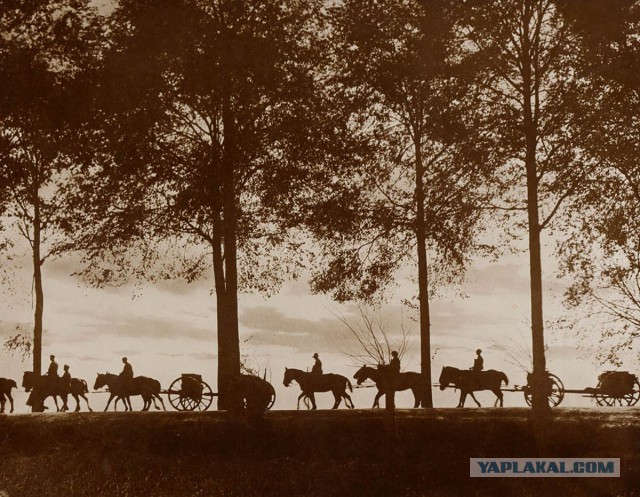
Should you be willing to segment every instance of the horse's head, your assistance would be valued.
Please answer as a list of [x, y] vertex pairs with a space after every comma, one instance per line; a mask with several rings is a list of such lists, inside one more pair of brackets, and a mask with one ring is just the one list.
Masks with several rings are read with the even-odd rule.
[[362, 366], [354, 375], [353, 378], [357, 380], [357, 384], [360, 385], [366, 380], [370, 377], [369, 372], [370, 368], [369, 368], [365, 365], [366, 366]]
[[442, 370], [439, 380], [439, 385], [441, 391], [445, 390], [451, 383], [455, 384], [456, 378], [456, 372], [459, 371], [454, 368], [445, 366]]
[[287, 388], [290, 384], [295, 378], [295, 371], [296, 370], [285, 367], [285, 372], [283, 381], [283, 385]]
[[32, 371], [25, 371], [23, 375], [22, 386], [25, 390], [27, 392], [28, 392], [34, 387], [34, 383], [35, 375]]
[[104, 387], [108, 385], [108, 380], [109, 374], [102, 374], [98, 373], [97, 376], [93, 389], [97, 390]]

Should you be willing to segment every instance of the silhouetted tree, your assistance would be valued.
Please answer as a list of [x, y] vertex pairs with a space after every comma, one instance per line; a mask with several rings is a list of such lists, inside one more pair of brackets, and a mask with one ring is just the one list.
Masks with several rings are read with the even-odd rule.
[[311, 139], [320, 120], [320, 84], [315, 69], [321, 65], [319, 1], [305, 0], [240, 2], [235, 0], [182, 0], [144, 1], [122, 0], [113, 15], [112, 48], [98, 72], [97, 114], [102, 124], [100, 137], [105, 146], [96, 153], [91, 178], [78, 193], [78, 204], [91, 205], [91, 213], [77, 229], [89, 264], [83, 276], [97, 285], [121, 282], [132, 275], [147, 279], [183, 277], [190, 281], [203, 277], [212, 267], [217, 307], [219, 408], [232, 408], [240, 399], [232, 396], [234, 382], [240, 373], [238, 290], [255, 289], [269, 294], [287, 274], [296, 273], [303, 259], [292, 192], [305, 189], [306, 165], [316, 162], [322, 142]]
[[640, 108], [640, 42], [640, 5], [632, 0], [601, 2], [591, 0], [578, 5], [567, 1], [563, 9], [582, 41], [582, 55], [579, 76], [590, 82], [590, 111], [594, 116], [590, 133], [579, 144], [598, 166], [596, 176], [583, 188], [569, 215], [573, 226], [572, 235], [561, 247], [563, 272], [574, 280], [565, 295], [571, 312], [565, 323], [580, 330], [599, 330], [604, 345], [599, 354], [601, 360], [619, 363], [624, 352], [632, 347], [640, 328], [640, 226], [638, 222], [640, 211], [640, 149], [637, 138], [640, 128], [637, 118]]
[[459, 31], [462, 44], [467, 52], [466, 63], [476, 71], [483, 94], [477, 101], [487, 116], [486, 128], [495, 140], [492, 148], [499, 157], [506, 192], [501, 207], [507, 210], [526, 212], [526, 218], [517, 219], [517, 227], [527, 231], [530, 269], [533, 375], [533, 410], [541, 412], [548, 410], [548, 400], [544, 392], [546, 377], [543, 306], [541, 236], [544, 229], [549, 227], [559, 211], [580, 189], [594, 166], [578, 145], [589, 129], [589, 114], [585, 91], [590, 85], [577, 76], [576, 69], [580, 62], [580, 40], [556, 2], [552, 0], [470, 0], [461, 4]]
[[[310, 217], [311, 229], [322, 248], [323, 261], [313, 280], [314, 291], [330, 292], [338, 302], [354, 299], [371, 300], [390, 284], [398, 270], [408, 264], [416, 264], [417, 273], [421, 350], [421, 370], [426, 384], [431, 386], [430, 345], [430, 298], [437, 287], [461, 280], [468, 258], [480, 249], [476, 239], [484, 193], [482, 187], [487, 173], [481, 145], [483, 137], [474, 132], [476, 117], [468, 105], [473, 97], [462, 73], [456, 65], [456, 49], [453, 43], [453, 24], [445, 2], [433, 2], [424, 7], [413, 1], [366, 2], [344, 1], [329, 11], [332, 21], [331, 44], [334, 76], [331, 80], [336, 113], [349, 119], [343, 151], [348, 158], [335, 162], [325, 171], [326, 177]], [[430, 386], [423, 407], [433, 407]]]
[[[28, 242], [31, 250], [35, 304], [33, 339], [33, 371], [40, 375], [44, 303], [42, 268], [45, 261], [67, 249], [58, 243], [69, 212], [62, 208], [61, 186], [67, 181], [74, 155], [72, 145], [76, 139], [82, 114], [80, 73], [93, 55], [100, 36], [95, 13], [86, 0], [40, 0], [27, 2], [5, 1], [0, 7], [0, 157], [0, 170], [3, 180], [0, 190], [0, 205], [12, 230], [7, 232], [4, 245], [20, 236]], [[26, 337], [18, 335], [7, 341], [7, 346], [24, 344]]]

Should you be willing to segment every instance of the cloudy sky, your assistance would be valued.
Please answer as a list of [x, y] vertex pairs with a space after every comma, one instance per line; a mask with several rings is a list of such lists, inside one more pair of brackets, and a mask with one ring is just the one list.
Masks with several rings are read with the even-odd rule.
[[[164, 388], [183, 372], [198, 372], [216, 390], [216, 363], [215, 297], [211, 292], [212, 282], [205, 280], [190, 284], [174, 281], [140, 287], [134, 285], [103, 289], [90, 288], [70, 275], [78, 266], [72, 259], [60, 259], [44, 264], [45, 303], [44, 370], [50, 354], [55, 354], [60, 365], [70, 364], [73, 376], [84, 378], [92, 384], [97, 372], [120, 372], [122, 355], [128, 356], [137, 374], [159, 378]], [[462, 368], [472, 366], [475, 348], [483, 348], [486, 367], [505, 371], [513, 384], [524, 384], [524, 373], [514, 362], [514, 358], [526, 363], [530, 348], [528, 274], [528, 254], [522, 253], [492, 261], [478, 260], [471, 267], [461, 293], [451, 292], [433, 302], [432, 337], [434, 383], [443, 364]], [[358, 349], [347, 328], [337, 317], [343, 317], [355, 326], [360, 322], [357, 305], [337, 305], [326, 296], [310, 294], [305, 278], [285, 284], [278, 294], [268, 299], [255, 295], [241, 295], [239, 314], [242, 351], [246, 364], [267, 374], [278, 393], [277, 409], [295, 408], [296, 388], [283, 388], [282, 377], [285, 366], [306, 369], [311, 367], [313, 352], [320, 353], [326, 372], [336, 372], [351, 377], [355, 371], [354, 361], [347, 353]], [[569, 389], [596, 385], [598, 373], [608, 368], [597, 363], [593, 346], [597, 344], [597, 332], [580, 340], [572, 333], [547, 330], [548, 368], [560, 376]], [[28, 259], [17, 257], [4, 263], [10, 277], [2, 286], [3, 304], [0, 314], [0, 333], [2, 342], [19, 327], [28, 332], [33, 328], [33, 300]], [[401, 304], [402, 299], [413, 296], [416, 288], [408, 271], [398, 276], [398, 283], [379, 315], [386, 329], [397, 337], [403, 326], [409, 333], [410, 346], [403, 360], [403, 370], [419, 370], [418, 330], [412, 312]], [[545, 280], [545, 317], [550, 322], [561, 315], [562, 283], [552, 276], [553, 261], [547, 256]], [[31, 362], [0, 349], [0, 376], [13, 377], [19, 381], [24, 370], [29, 370]], [[375, 393], [369, 388], [356, 393], [357, 406], [368, 407]], [[441, 406], [455, 405], [455, 392], [435, 395], [435, 402]], [[523, 405], [521, 394], [509, 393], [506, 398], [508, 405]], [[588, 400], [573, 396], [566, 399], [567, 405], [584, 405]], [[482, 403], [493, 403], [492, 394], [486, 392], [479, 395]], [[320, 395], [320, 406], [330, 407], [330, 395]], [[401, 405], [411, 406], [411, 396], [401, 399]], [[624, 368], [637, 372], [637, 364], [627, 363]], [[95, 396], [99, 408], [105, 397]]]
[[[70, 275], [79, 267], [72, 258], [47, 261], [43, 269], [45, 300], [43, 366], [46, 370], [48, 354], [55, 354], [60, 365], [69, 364], [73, 375], [93, 383], [97, 372], [120, 372], [122, 355], [128, 356], [136, 374], [158, 378], [165, 389], [182, 372], [198, 372], [216, 390], [216, 310], [211, 278], [190, 284], [178, 281], [170, 281], [141, 287], [132, 285], [105, 289], [89, 288]], [[433, 382], [444, 364], [464, 368], [472, 366], [475, 348], [484, 349], [485, 367], [505, 371], [513, 384], [524, 384], [526, 375], [514, 362], [514, 354], [520, 362], [526, 362], [530, 344], [528, 255], [523, 252], [494, 261], [478, 260], [469, 268], [467, 281], [458, 292], [450, 292], [432, 303]], [[338, 306], [325, 296], [310, 294], [305, 277], [298, 281], [286, 283], [278, 294], [268, 299], [255, 295], [241, 295], [239, 313], [243, 359], [248, 366], [266, 373], [279, 394], [275, 408], [291, 409], [298, 393], [294, 388], [284, 389], [282, 379], [284, 366], [306, 369], [312, 366], [311, 354], [318, 352], [323, 360], [325, 371], [352, 376], [355, 371], [354, 362], [346, 353], [356, 345], [339, 315], [357, 327], [360, 313], [355, 305]], [[580, 336], [547, 328], [548, 368], [562, 378], [569, 389], [596, 385], [598, 373], [608, 368], [595, 360], [599, 330], [594, 325], [593, 333]], [[11, 260], [1, 259], [8, 278], [0, 285], [0, 342], [19, 331], [30, 333], [33, 327], [33, 299], [28, 253], [23, 246]], [[397, 280], [397, 285], [379, 314], [387, 330], [397, 336], [403, 326], [409, 332], [410, 346], [403, 360], [403, 370], [419, 370], [418, 330], [412, 312], [401, 305], [402, 299], [413, 297], [417, 290], [409, 267]], [[544, 268], [545, 318], [549, 324], [562, 315], [561, 298], [564, 284], [555, 279], [551, 247], [554, 240], [546, 239]], [[0, 347], [0, 377], [12, 377], [19, 382], [23, 371], [31, 369], [31, 359], [24, 360]], [[369, 406], [375, 393], [369, 389], [363, 389], [355, 394], [357, 406]], [[454, 406], [456, 393], [449, 391], [435, 396], [437, 406]], [[507, 394], [506, 405], [524, 405], [521, 394]], [[565, 401], [567, 405], [582, 405], [591, 401], [573, 395]], [[104, 13], [110, 10], [110, 0], [95, 0]], [[627, 361], [623, 369], [640, 372], [637, 362]], [[478, 395], [484, 403], [494, 402], [489, 392]], [[329, 398], [319, 397], [320, 407], [331, 405]], [[411, 400], [401, 396], [399, 405], [411, 405]]]

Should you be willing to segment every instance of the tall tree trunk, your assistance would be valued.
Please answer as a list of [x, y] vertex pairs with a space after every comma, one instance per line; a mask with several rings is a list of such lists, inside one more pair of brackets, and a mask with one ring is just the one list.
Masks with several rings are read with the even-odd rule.
[[527, 182], [527, 200], [530, 270], [531, 301], [532, 343], [533, 375], [532, 396], [532, 407], [535, 412], [542, 413], [549, 410], [549, 403], [545, 391], [547, 377], [544, 344], [543, 304], [541, 253], [538, 190], [538, 176], [536, 156], [536, 150], [538, 126], [537, 119], [533, 106], [537, 87], [533, 81], [532, 67], [533, 63], [529, 31], [530, 21], [532, 14], [532, 5], [526, 1], [522, 27], [523, 31], [522, 69], [523, 81], [524, 113], [524, 128], [526, 144], [525, 162]]
[[421, 141], [421, 134], [417, 131], [414, 138], [415, 156], [415, 170], [416, 176], [415, 180], [416, 192], [416, 224], [415, 229], [417, 242], [418, 260], [419, 311], [420, 319], [420, 342], [421, 372], [425, 386], [425, 395], [421, 402], [421, 407], [433, 408], [431, 381], [430, 313], [428, 289], [428, 269], [426, 243], [426, 229], [424, 215], [424, 204], [425, 200], [423, 179], [424, 167], [422, 162]]
[[222, 205], [223, 209], [222, 226], [224, 257], [224, 281], [225, 289], [222, 299], [219, 299], [218, 318], [218, 378], [219, 396], [218, 407], [225, 410], [241, 408], [242, 399], [237, 396], [238, 380], [240, 373], [240, 356], [239, 343], [237, 263], [237, 224], [235, 178], [235, 125], [231, 107], [230, 98], [228, 94], [223, 105], [224, 151], [222, 166]]
[[35, 297], [34, 329], [33, 334], [33, 371], [36, 376], [40, 376], [42, 372], [42, 347], [43, 325], [44, 298], [41, 269], [42, 265], [41, 256], [41, 223], [40, 202], [37, 187], [34, 196], [33, 242], [32, 248]]

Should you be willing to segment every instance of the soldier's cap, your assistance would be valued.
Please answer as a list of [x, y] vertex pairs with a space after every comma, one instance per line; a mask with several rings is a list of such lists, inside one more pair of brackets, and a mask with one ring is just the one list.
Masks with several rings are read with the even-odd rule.
[[55, 358], [55, 356], [54, 355], [50, 355], [50, 360], [56, 359]]
[[476, 354], [481, 354], [482, 352], [482, 350], [481, 349], [477, 349], [476, 352]]
[[128, 361], [127, 360], [127, 357], [123, 357], [122, 360], [124, 362]]
[[398, 352], [396, 351], [392, 351], [391, 355], [395, 357], [396, 356], [398, 355]]
[[314, 358], [318, 358], [318, 353], [314, 353], [312, 357]]
[[64, 365], [64, 369], [66, 370], [70, 368], [69, 367], [68, 365]]

